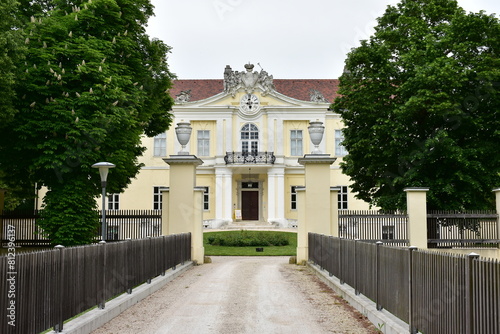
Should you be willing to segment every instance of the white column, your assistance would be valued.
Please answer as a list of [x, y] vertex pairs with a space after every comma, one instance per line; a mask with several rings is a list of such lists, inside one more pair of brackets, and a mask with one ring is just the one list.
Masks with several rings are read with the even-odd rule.
[[284, 167], [275, 167], [268, 170], [268, 222], [273, 223], [278, 223], [282, 225], [286, 224], [285, 214], [284, 206], [285, 206], [284, 183]]
[[232, 196], [232, 169], [225, 167], [221, 168], [215, 167], [216, 183], [215, 195], [216, 207], [216, 213], [215, 217], [217, 222], [224, 223], [228, 223], [232, 222], [233, 213]]

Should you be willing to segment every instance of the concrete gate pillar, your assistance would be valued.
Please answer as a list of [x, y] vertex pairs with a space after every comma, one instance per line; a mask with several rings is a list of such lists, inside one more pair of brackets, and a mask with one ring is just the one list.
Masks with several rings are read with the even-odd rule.
[[305, 167], [305, 190], [303, 190], [304, 195], [302, 195], [302, 190], [297, 192], [298, 196], [299, 213], [298, 230], [297, 264], [308, 260], [308, 238], [307, 236], [309, 232], [328, 235], [333, 235], [331, 213], [332, 207], [330, 183], [330, 166], [337, 159], [327, 154], [308, 154], [301, 158], [297, 161]]
[[163, 194], [162, 233], [167, 235], [183, 233], [191, 233], [191, 238], [192, 242], [191, 251], [192, 260], [202, 265], [204, 261], [203, 232], [203, 195], [203, 188], [196, 188], [196, 166], [203, 164], [202, 160], [193, 155], [173, 155], [163, 160], [170, 165], [170, 186]]
[[420, 249], [427, 249], [427, 217], [426, 194], [429, 188], [424, 188], [416, 187], [414, 188], [405, 188], [404, 190], [407, 194], [408, 227], [408, 232], [409, 244]]
[[[492, 191], [495, 193], [496, 205], [496, 212], [499, 217], [497, 217], [497, 230], [499, 234], [500, 232], [500, 188], [497, 188]], [[500, 249], [500, 244], [498, 246]]]

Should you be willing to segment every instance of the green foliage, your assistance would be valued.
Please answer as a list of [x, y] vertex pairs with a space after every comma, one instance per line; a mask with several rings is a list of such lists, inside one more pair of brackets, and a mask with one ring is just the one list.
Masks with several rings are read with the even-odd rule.
[[208, 238], [208, 242], [210, 245], [219, 246], [243, 247], [252, 246], [285, 246], [289, 244], [288, 238], [281, 234], [271, 233], [266, 232], [262, 231], [254, 231], [243, 230], [233, 233], [229, 233], [210, 236]]
[[88, 244], [93, 242], [95, 237], [100, 235], [100, 223], [94, 194], [88, 186], [87, 182], [83, 182], [76, 180], [72, 180], [62, 185], [58, 185], [49, 192], [45, 200], [45, 209], [41, 211], [41, 217], [39, 224], [43, 231], [50, 236], [53, 245], [61, 245], [68, 246]]
[[[150, 40], [144, 31], [147, 20], [154, 13], [150, 0], [101, 0], [68, 2], [64, 0], [40, 1], [23, 2], [20, 16], [24, 22], [22, 39], [27, 49], [26, 59], [17, 64], [16, 105], [17, 112], [6, 130], [0, 133], [0, 142], [4, 143], [0, 150], [0, 170], [4, 170], [4, 180], [11, 188], [15, 185], [24, 189], [33, 189], [33, 185], [48, 187], [49, 191], [45, 200], [45, 212], [44, 227], [47, 232], [61, 240], [68, 240], [65, 245], [78, 244], [88, 239], [88, 234], [95, 224], [89, 219], [89, 230], [83, 229], [83, 223], [75, 223], [74, 229], [63, 228], [63, 222], [79, 221], [80, 217], [90, 217], [96, 205], [80, 206], [75, 210], [75, 203], [90, 204], [87, 197], [100, 195], [100, 174], [90, 166], [98, 161], [109, 161], [116, 165], [109, 175], [107, 192], [121, 192], [137, 174], [141, 166], [136, 158], [144, 152], [141, 142], [141, 135], [153, 136], [166, 130], [170, 126], [173, 100], [165, 91], [170, 87], [172, 76], [168, 70], [166, 55], [171, 49], [160, 40]], [[54, 205], [61, 197], [56, 192], [72, 195], [70, 199]], [[85, 186], [89, 189], [85, 193], [67, 190], [76, 184], [80, 190]]]
[[[241, 235], [243, 231], [226, 231], [222, 232], [204, 232], [204, 243], [205, 255], [220, 256], [292, 256], [296, 255], [297, 241], [297, 234], [293, 232], [256, 231], [244, 231], [244, 235], [251, 236], [254, 234], [267, 234], [270, 236], [263, 238], [276, 239], [287, 239], [289, 243], [285, 246], [269, 246], [265, 245], [249, 246], [217, 246], [210, 244], [210, 241], [218, 243], [215, 240], [224, 240], [237, 239], [232, 235]], [[264, 247], [264, 252], [256, 252], [256, 247]]]
[[401, 209], [406, 206], [404, 187], [429, 187], [428, 206], [432, 209], [453, 210], [494, 208], [491, 190], [500, 184], [500, 152], [498, 148], [500, 141], [500, 70], [500, 24], [498, 18], [482, 13], [466, 13], [452, 0], [403, 0], [396, 6], [389, 6], [378, 22], [375, 34], [349, 53], [344, 73], [340, 79], [340, 96], [331, 107], [342, 116], [346, 126], [344, 144], [349, 152], [340, 167], [353, 181], [352, 189], [358, 197], [384, 209]]

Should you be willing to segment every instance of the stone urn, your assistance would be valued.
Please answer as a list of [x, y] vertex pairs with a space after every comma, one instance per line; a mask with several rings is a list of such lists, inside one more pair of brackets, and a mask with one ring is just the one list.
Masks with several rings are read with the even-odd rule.
[[179, 122], [181, 123], [177, 123], [177, 127], [175, 129], [176, 135], [178, 140], [182, 147], [180, 152], [177, 153], [180, 155], [189, 155], [189, 152], [185, 151], [185, 148], [190, 139], [192, 129], [189, 122]]
[[311, 140], [315, 147], [311, 154], [319, 154], [323, 153], [319, 150], [319, 145], [321, 142], [323, 137], [324, 131], [324, 127], [322, 122], [318, 120], [314, 121], [311, 121], [309, 124], [308, 130]]

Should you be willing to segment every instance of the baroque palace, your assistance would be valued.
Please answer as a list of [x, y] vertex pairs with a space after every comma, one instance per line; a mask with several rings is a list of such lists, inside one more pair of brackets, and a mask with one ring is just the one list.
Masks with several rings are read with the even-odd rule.
[[[229, 65], [225, 67], [222, 80], [176, 80], [170, 92], [176, 102], [173, 108], [174, 119], [170, 130], [153, 138], [144, 137], [143, 144], [147, 149], [140, 161], [145, 164], [138, 176], [123, 194], [110, 194], [106, 209], [162, 209], [162, 189], [169, 186], [169, 165], [162, 160], [172, 155], [185, 154], [195, 155], [204, 162], [196, 169], [196, 185], [204, 188], [203, 204], [205, 226], [217, 228], [236, 220], [265, 222], [284, 227], [295, 226], [297, 218], [296, 187], [304, 185], [304, 168], [297, 159], [312, 152], [321, 152], [337, 158], [331, 169], [332, 186], [339, 187], [338, 209], [368, 209], [368, 204], [356, 199], [349, 189], [349, 177], [342, 174], [339, 164], [347, 153], [342, 145], [342, 119], [328, 108], [336, 96], [338, 80], [298, 79], [275, 79], [263, 69], [255, 70], [253, 64], [246, 64], [243, 71], [235, 71]], [[311, 141], [310, 131], [325, 131], [321, 142], [315, 146]], [[184, 147], [179, 143], [176, 132], [187, 134], [190, 141]]]

